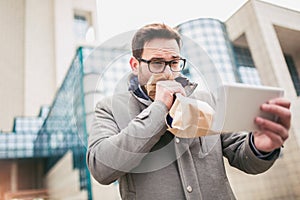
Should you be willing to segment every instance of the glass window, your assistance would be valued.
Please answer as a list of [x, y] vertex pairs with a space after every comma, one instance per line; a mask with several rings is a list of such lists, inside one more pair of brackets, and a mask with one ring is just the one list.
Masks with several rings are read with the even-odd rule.
[[251, 53], [248, 48], [244, 47], [237, 46], [233, 46], [235, 58], [237, 66], [237, 70], [239, 75], [240, 81], [243, 83], [254, 85], [261, 85], [261, 83], [259, 75], [257, 69], [256, 69], [252, 58]]
[[291, 76], [291, 78], [293, 82], [295, 90], [296, 90], [297, 96], [300, 96], [300, 80], [299, 75], [297, 70], [293, 59], [292, 56], [284, 54], [285, 60], [287, 64], [289, 72]]
[[95, 40], [95, 36], [94, 29], [92, 25], [92, 19], [91, 14], [90, 12], [80, 11], [75, 11], [74, 14], [73, 27], [73, 31], [76, 39], [82, 41], [86, 41], [91, 42]]

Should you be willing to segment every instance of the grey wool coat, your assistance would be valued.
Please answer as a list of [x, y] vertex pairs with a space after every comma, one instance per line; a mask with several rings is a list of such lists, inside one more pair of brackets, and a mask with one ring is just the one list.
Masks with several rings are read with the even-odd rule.
[[[191, 139], [177, 138], [167, 131], [165, 120], [168, 110], [162, 102], [151, 102], [136, 96], [132, 91], [138, 87], [130, 82], [122, 83], [115, 94], [111, 97], [106, 97], [96, 104], [95, 117], [90, 133], [88, 142], [87, 159], [88, 168], [95, 179], [102, 184], [111, 184], [118, 179], [122, 200], [157, 200], [161, 199], [174, 200], [186, 199], [191, 200], [211, 200], [222, 199], [226, 200], [235, 198], [227, 178], [223, 161], [223, 156], [227, 158], [231, 166], [235, 167], [247, 173], [254, 174], [261, 173], [269, 169], [277, 158], [279, 153], [274, 154], [271, 159], [265, 160], [256, 157], [249, 145], [249, 133], [242, 133], [220, 134]], [[209, 101], [204, 93], [200, 98], [205, 101]], [[128, 80], [132, 80], [131, 75]]]

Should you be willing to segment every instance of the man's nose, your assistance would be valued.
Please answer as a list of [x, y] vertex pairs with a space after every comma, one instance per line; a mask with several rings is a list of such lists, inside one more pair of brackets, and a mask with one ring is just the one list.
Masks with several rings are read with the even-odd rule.
[[165, 67], [164, 74], [169, 80], [173, 80], [174, 78], [173, 72], [171, 70], [170, 66], [168, 65]]

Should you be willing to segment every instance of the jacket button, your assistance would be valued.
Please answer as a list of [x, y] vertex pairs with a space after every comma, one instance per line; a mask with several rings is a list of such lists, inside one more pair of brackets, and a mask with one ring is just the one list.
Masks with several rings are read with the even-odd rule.
[[190, 185], [188, 186], [186, 187], [188, 188], [186, 188], [189, 193], [191, 193], [193, 189]]
[[180, 139], [176, 137], [175, 140], [176, 143], [178, 144], [180, 141]]

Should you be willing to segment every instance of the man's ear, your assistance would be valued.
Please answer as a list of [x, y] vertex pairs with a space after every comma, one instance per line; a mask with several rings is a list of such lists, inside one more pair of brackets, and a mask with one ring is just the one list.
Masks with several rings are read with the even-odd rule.
[[131, 68], [134, 75], [138, 75], [139, 62], [136, 58], [132, 56], [130, 59], [129, 63], [130, 63]]

